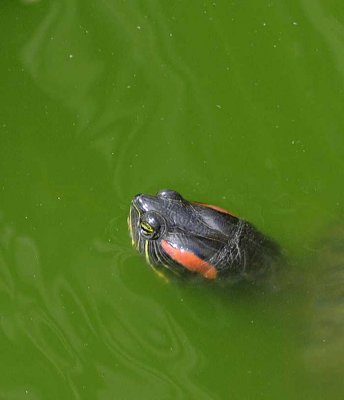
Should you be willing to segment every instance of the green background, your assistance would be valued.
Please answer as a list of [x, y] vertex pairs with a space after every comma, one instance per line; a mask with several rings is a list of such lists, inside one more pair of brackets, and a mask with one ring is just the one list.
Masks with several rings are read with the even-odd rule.
[[[312, 279], [319, 242], [334, 221], [343, 220], [344, 114], [344, 6], [338, 1], [313, 0], [269, 1], [164, 1], [66, 0], [56, 1], [2, 0], [0, 8], [0, 328], [0, 399], [7, 399], [324, 399], [343, 399], [343, 369], [332, 369], [313, 359], [309, 344], [314, 316]], [[126, 222], [131, 197], [140, 192], [153, 193], [162, 188], [175, 188], [187, 198], [222, 206], [249, 220], [278, 241], [285, 250], [296, 277], [291, 288], [280, 293], [232, 293], [163, 282], [145, 265], [145, 261], [131, 248]]]

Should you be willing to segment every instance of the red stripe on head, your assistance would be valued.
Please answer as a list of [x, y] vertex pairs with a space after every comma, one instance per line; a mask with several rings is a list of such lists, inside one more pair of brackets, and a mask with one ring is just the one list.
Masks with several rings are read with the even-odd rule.
[[225, 214], [230, 215], [234, 217], [237, 217], [234, 214], [220, 207], [213, 205], [211, 205], [203, 203], [197, 202], [192, 202], [195, 204], [209, 208]]
[[161, 243], [164, 250], [172, 259], [192, 272], [196, 272], [200, 274], [205, 278], [210, 279], [215, 279], [217, 275], [217, 271], [215, 267], [200, 258], [190, 251], [182, 249], [175, 248], [171, 245], [165, 240], [162, 240]]

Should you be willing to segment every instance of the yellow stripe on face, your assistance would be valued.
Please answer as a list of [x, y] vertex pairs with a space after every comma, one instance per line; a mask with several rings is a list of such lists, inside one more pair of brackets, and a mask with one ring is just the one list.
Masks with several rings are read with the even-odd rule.
[[169, 280], [165, 275], [165, 274], [156, 268], [151, 262], [149, 256], [149, 250], [148, 245], [149, 247], [149, 242], [147, 239], [145, 242], [145, 257], [147, 262], [156, 274], [161, 278], [167, 283], [169, 282]]
[[[140, 239], [140, 233], [138, 230], [138, 238], [137, 243], [133, 243], [137, 246], [135, 246], [138, 251], [139, 251]], [[140, 210], [134, 205], [136, 204], [132, 204], [133, 208], [134, 207], [138, 214], [138, 221], [140, 221], [141, 215]]]
[[148, 245], [149, 243], [147, 239], [145, 242], [145, 257], [148, 264], [151, 265], [149, 255], [148, 249]]
[[131, 239], [132, 246], [135, 246], [134, 235], [133, 236], [132, 225], [132, 217], [131, 219], [132, 208], [130, 208], [130, 210], [128, 218], [128, 223], [129, 231]]

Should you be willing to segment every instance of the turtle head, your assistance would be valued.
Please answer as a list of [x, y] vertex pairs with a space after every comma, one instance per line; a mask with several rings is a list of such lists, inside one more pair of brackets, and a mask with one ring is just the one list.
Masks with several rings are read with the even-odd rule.
[[132, 199], [128, 221], [129, 230], [133, 246], [145, 257], [147, 262], [153, 266], [161, 266], [179, 274], [200, 274], [207, 279], [213, 279], [217, 276], [219, 265], [215, 262], [226, 244], [228, 239], [227, 235], [230, 227], [237, 224], [238, 219], [230, 215], [227, 211], [200, 203], [190, 202], [183, 198], [178, 192], [171, 190], [161, 190], [156, 195], [138, 194]]

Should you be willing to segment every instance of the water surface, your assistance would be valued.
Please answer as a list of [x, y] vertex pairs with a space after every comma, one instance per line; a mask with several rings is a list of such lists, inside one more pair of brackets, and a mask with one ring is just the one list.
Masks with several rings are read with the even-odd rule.
[[[4, 39], [0, 51], [1, 60], [0, 135], [0, 316], [1, 336], [0, 397], [6, 399], [208, 399], [343, 398], [343, 368], [338, 351], [328, 351], [317, 317], [323, 289], [318, 283], [318, 272], [344, 262], [330, 251], [321, 254], [321, 243], [343, 219], [343, 137], [344, 5], [316, 0], [224, 2], [198, 2], [114, 1], [2, 1], [0, 31]], [[165, 187], [178, 190], [187, 198], [223, 206], [250, 221], [280, 243], [287, 254], [290, 285], [278, 292], [261, 291], [218, 291], [178, 284], [167, 285], [151, 271], [131, 247], [126, 224], [129, 202], [137, 192], [154, 192]], [[337, 335], [332, 347], [341, 345]]]

